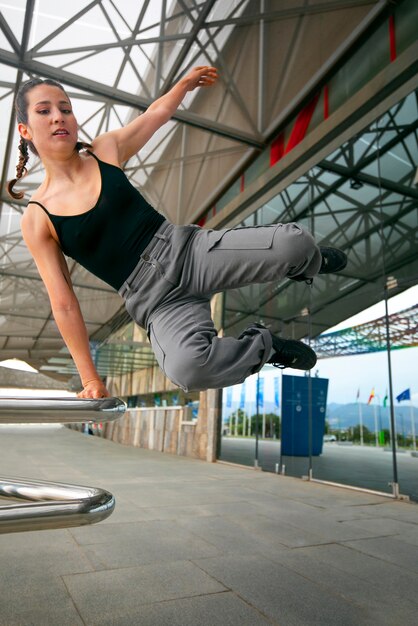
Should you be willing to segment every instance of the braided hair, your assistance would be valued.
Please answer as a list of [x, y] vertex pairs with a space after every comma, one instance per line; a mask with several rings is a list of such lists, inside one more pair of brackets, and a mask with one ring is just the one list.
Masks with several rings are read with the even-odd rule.
[[19, 152], [19, 158], [18, 163], [16, 167], [16, 178], [12, 180], [7, 183], [7, 191], [11, 197], [15, 199], [19, 199], [23, 198], [24, 194], [23, 192], [14, 192], [13, 189], [14, 184], [27, 173], [26, 164], [29, 158], [28, 142], [21, 136], [18, 148]]
[[[50, 79], [43, 80], [36, 78], [27, 81], [23, 83], [18, 92], [15, 101], [15, 107], [17, 122], [27, 124], [28, 120], [28, 104], [26, 94], [39, 85], [48, 85], [60, 88], [66, 94], [65, 90], [61, 84], [54, 80]], [[14, 192], [13, 188], [17, 181], [26, 175], [27, 171], [26, 165], [29, 158], [29, 150], [38, 157], [38, 153], [33, 143], [20, 137], [18, 149], [19, 153], [18, 163], [16, 167], [16, 177], [8, 182], [6, 188], [9, 195], [14, 199], [21, 199], [25, 196], [23, 192]], [[92, 147], [90, 144], [78, 141], [75, 148], [78, 152], [82, 149], [87, 149]]]

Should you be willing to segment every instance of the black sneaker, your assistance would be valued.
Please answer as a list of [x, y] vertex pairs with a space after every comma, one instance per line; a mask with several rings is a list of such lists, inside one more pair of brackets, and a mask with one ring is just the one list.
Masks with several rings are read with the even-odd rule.
[[[273, 345], [274, 353], [267, 362], [267, 363], [279, 368], [283, 369], [287, 367], [303, 370], [309, 370], [315, 366], [317, 359], [316, 353], [307, 345], [300, 341], [292, 339], [283, 339], [271, 333]], [[260, 328], [265, 328], [262, 324], [254, 323], [253, 326]]]
[[318, 274], [325, 274], [337, 272], [345, 268], [347, 264], [347, 255], [342, 251], [338, 249], [330, 247], [319, 247], [322, 257], [322, 262]]
[[[319, 248], [322, 258], [321, 266], [317, 274], [325, 274], [337, 272], [345, 268], [347, 264], [347, 255], [342, 251], [338, 249], [330, 247], [320, 247]], [[314, 278], [307, 278], [302, 275], [294, 277], [289, 277], [296, 282], [305, 282], [310, 285], [312, 284]]]

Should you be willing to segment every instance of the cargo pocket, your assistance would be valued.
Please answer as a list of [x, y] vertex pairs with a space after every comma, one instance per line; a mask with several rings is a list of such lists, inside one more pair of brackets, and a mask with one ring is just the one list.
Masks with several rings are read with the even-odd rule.
[[265, 226], [247, 227], [232, 229], [228, 229], [221, 231], [213, 231], [209, 234], [208, 251], [215, 250], [255, 250], [270, 249], [273, 244], [273, 239], [276, 231], [280, 226], [277, 225], [273, 226]]

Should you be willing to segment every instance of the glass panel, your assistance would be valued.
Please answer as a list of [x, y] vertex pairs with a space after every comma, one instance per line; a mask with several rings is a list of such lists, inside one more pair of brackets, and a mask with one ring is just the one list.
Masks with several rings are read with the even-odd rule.
[[[286, 370], [284, 375], [270, 367], [259, 373], [264, 397], [256, 410], [245, 405], [246, 419], [252, 418], [251, 440], [246, 441], [247, 457], [240, 456], [240, 462], [251, 465], [255, 462], [266, 471], [276, 471], [393, 494], [394, 456], [397, 463], [400, 492], [418, 500], [418, 455], [414, 438], [418, 433], [418, 410], [414, 408], [414, 376], [418, 348], [398, 349], [417, 344], [414, 333], [418, 295], [407, 295], [397, 311], [416, 305], [412, 312], [401, 312], [394, 317], [395, 300], [389, 300], [389, 321], [394, 406], [391, 410], [384, 299], [386, 291], [390, 297], [417, 283], [416, 242], [418, 226], [411, 184], [416, 172], [416, 96], [413, 92], [362, 133], [344, 145], [246, 219], [245, 224], [296, 221], [311, 232], [320, 244], [346, 249], [349, 259], [348, 267], [340, 274], [318, 276], [312, 286], [287, 280], [240, 290], [226, 297], [225, 323], [230, 330], [253, 320], [256, 301], [258, 318], [275, 333], [311, 341], [320, 358], [314, 370], [306, 376], [293, 370]], [[247, 388], [246, 403], [257, 398], [255, 381]], [[258, 442], [253, 440], [257, 413], [259, 428]], [[342, 318], [348, 321], [331, 330]], [[280, 403], [274, 399], [279, 392]]]
[[385, 22], [373, 33], [369, 37], [366, 43], [359, 47], [345, 64], [331, 80], [329, 87], [329, 106], [331, 111], [335, 111], [340, 106], [352, 95], [355, 93], [388, 64], [389, 60], [389, 50], [387, 32], [388, 26]]
[[241, 179], [237, 179], [226, 192], [218, 201], [216, 205], [216, 211], [218, 212], [223, 208], [231, 201], [240, 193], [241, 185]]
[[245, 172], [245, 186], [248, 186], [262, 174], [268, 170], [270, 165], [270, 157], [269, 150], [264, 150], [257, 158], [253, 163]]
[[396, 40], [396, 50], [398, 55], [406, 49], [410, 45], [416, 42], [416, 25], [418, 22], [418, 3], [414, 0], [406, 0], [395, 7], [395, 18]]
[[257, 421], [257, 404], [256, 400], [257, 374], [246, 379], [244, 383], [223, 389], [222, 424], [222, 434], [220, 459], [226, 461], [255, 467], [258, 454], [257, 429], [259, 429], [259, 418]]

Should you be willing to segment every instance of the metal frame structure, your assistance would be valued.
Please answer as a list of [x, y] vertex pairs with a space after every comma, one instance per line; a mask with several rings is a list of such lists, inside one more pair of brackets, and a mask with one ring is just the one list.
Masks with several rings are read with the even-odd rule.
[[[385, 351], [387, 347], [386, 338], [386, 317], [384, 316], [375, 320], [342, 330], [323, 334], [313, 339], [311, 345], [316, 352], [319, 358], [325, 358]], [[418, 304], [398, 313], [389, 315], [390, 341], [391, 350], [418, 346]]]
[[[108, 517], [113, 512], [115, 505], [114, 495], [105, 490], [93, 487], [80, 486], [22, 478], [7, 478], [0, 476], [0, 498], [9, 498], [25, 502], [0, 506], [0, 533], [7, 533], [70, 527], [96, 523]], [[125, 403], [115, 397], [96, 400], [77, 398], [0, 398], [0, 423], [44, 423], [107, 422], [121, 417], [126, 409]]]
[[[215, 64], [221, 72], [221, 85], [217, 91], [189, 95], [169, 124], [153, 138], [145, 151], [129, 160], [124, 167], [133, 184], [139, 186], [152, 204], [176, 224], [197, 220], [273, 139], [276, 133], [327, 79], [330, 75], [391, 9], [392, 3], [385, 0], [313, 0], [308, 4], [274, 0], [226, 2], [219, 0], [147, 0], [137, 3], [117, 3], [112, 0], [92, 0], [80, 9], [47, 0], [23, 0], [14, 7], [6, 4], [0, 14], [0, 115], [10, 123], [0, 145], [3, 164], [1, 173], [0, 268], [0, 358], [19, 357], [57, 377], [67, 378], [63, 343], [54, 324], [46, 293], [20, 236], [19, 221], [25, 202], [43, 177], [39, 161], [31, 159], [28, 175], [21, 184], [27, 199], [11, 202], [4, 192], [5, 181], [13, 177], [17, 138], [11, 104], [20, 84], [30, 76], [52, 77], [63, 83], [79, 112], [80, 138], [88, 141], [101, 132], [126, 124], [196, 64]], [[276, 210], [272, 220], [296, 218], [310, 226], [326, 219], [335, 226], [329, 236], [346, 246], [344, 212], [337, 214], [326, 198], [353, 175], [364, 185], [375, 185], [376, 179], [347, 158], [343, 164], [326, 155], [307, 174], [309, 191], [287, 199], [281, 212]], [[91, 339], [100, 343], [129, 320], [116, 293], [69, 259], [69, 269]], [[330, 308], [337, 287], [332, 279], [317, 283], [316, 311], [327, 311], [329, 318], [314, 316], [315, 335], [341, 319], [341, 302]], [[257, 310], [276, 326], [292, 324], [292, 334], [305, 335], [305, 320], [298, 322], [299, 311], [306, 307], [306, 296], [299, 291], [291, 295], [292, 307], [278, 313], [269, 306]], [[115, 344], [102, 350], [102, 372], [124, 371], [128, 344]], [[359, 238], [373, 235], [373, 208], [348, 205], [345, 210], [351, 221], [372, 219], [372, 228], [357, 231]], [[227, 316], [240, 313], [240, 324], [250, 313], [243, 294], [227, 303]], [[401, 193], [407, 188], [406, 181], [385, 181], [383, 191]], [[302, 206], [315, 187], [315, 215]], [[353, 275], [368, 283], [361, 270], [364, 257], [358, 257]], [[146, 347], [136, 365], [143, 368], [151, 363]], [[237, 212], [249, 212], [245, 196], [237, 201]], [[284, 166], [281, 177], [268, 185], [279, 187], [288, 175]], [[325, 181], [324, 172], [339, 179], [339, 185]], [[404, 196], [407, 202], [417, 200], [410, 189]], [[284, 289], [290, 293], [285, 284], [271, 294], [270, 301]], [[350, 125], [362, 115], [360, 110], [350, 116]], [[230, 318], [226, 320], [226, 331], [234, 331]], [[369, 304], [366, 289], [360, 305]], [[330, 136], [323, 130], [322, 141], [328, 142]], [[311, 153], [299, 154], [300, 163]]]
[[[310, 339], [310, 344], [317, 354], [318, 359], [377, 352], [386, 350], [386, 339], [385, 335], [386, 317], [381, 317], [372, 321], [339, 331], [321, 334]], [[108, 371], [112, 371], [114, 376], [125, 374], [130, 374], [143, 368], [158, 365], [148, 344], [127, 339], [124, 343], [116, 339], [112, 342], [105, 341], [92, 344], [97, 370], [104, 377]], [[418, 305], [390, 315], [388, 320], [390, 331], [391, 350], [418, 346]], [[49, 359], [49, 365], [42, 369], [56, 371], [61, 374], [70, 376], [75, 375], [77, 371], [69, 353], [63, 351], [60, 356]], [[120, 321], [123, 329], [129, 329], [132, 325], [127, 318]], [[0, 422], [1, 420], [1, 405], [0, 407]]]
[[239, 225], [294, 221], [305, 226], [321, 245], [333, 245], [347, 252], [349, 263], [341, 274], [317, 277], [308, 292], [306, 286], [287, 280], [276, 285], [254, 286], [227, 293], [225, 297], [225, 329], [232, 333], [238, 332], [258, 315], [273, 331], [290, 332], [297, 337], [309, 336], [316, 337], [341, 320], [341, 310], [348, 317], [384, 298], [386, 280], [391, 276], [397, 288], [390, 295], [416, 284], [418, 276], [418, 191], [414, 185], [418, 139], [418, 91], [412, 91], [372, 123], [301, 175], [288, 184], [283, 184]]

